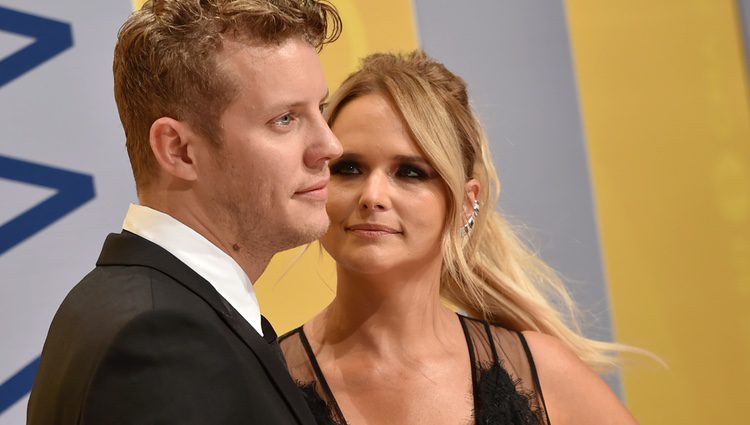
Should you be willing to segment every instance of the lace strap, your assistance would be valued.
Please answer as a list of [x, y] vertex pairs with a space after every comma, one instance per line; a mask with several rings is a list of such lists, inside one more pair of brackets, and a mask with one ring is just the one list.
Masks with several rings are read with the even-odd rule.
[[344, 423], [346, 423], [342, 411], [341, 411], [329, 385], [315, 356], [311, 346], [302, 327], [300, 327], [300, 340], [309, 359], [311, 365], [318, 380], [330, 403], [331, 407], [335, 408], [335, 413], [337, 417], [342, 419]]
[[464, 316], [457, 314], [467, 343], [470, 360], [471, 370], [472, 391], [474, 408], [474, 415], [476, 418], [480, 410], [480, 400], [474, 395], [478, 393], [479, 389], [479, 368], [477, 367], [477, 363], [474, 344]]
[[500, 361], [495, 342], [495, 340], [491, 331], [489, 323], [485, 321], [482, 323], [488, 339], [488, 343], [493, 357], [493, 363], [500, 363]]
[[527, 357], [529, 364], [530, 370], [535, 388], [542, 406], [547, 425], [550, 424], [549, 415], [548, 417], [547, 409], [538, 375], [533, 357], [531, 351], [525, 338], [522, 332], [517, 332], [519, 338], [521, 342]]

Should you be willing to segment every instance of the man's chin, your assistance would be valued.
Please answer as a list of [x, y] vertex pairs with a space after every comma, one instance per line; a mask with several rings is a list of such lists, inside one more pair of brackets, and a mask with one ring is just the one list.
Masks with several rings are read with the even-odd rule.
[[304, 237], [308, 240], [302, 243], [308, 243], [320, 239], [327, 231], [330, 224], [330, 220], [326, 214], [323, 214], [323, 217], [316, 222], [311, 222], [307, 228]]
[[328, 228], [330, 221], [327, 215], [324, 213], [316, 219], [316, 216], [310, 216], [304, 217], [304, 223], [300, 221], [290, 224], [288, 230], [284, 249], [290, 249], [294, 247], [306, 244], [317, 240], [325, 234]]

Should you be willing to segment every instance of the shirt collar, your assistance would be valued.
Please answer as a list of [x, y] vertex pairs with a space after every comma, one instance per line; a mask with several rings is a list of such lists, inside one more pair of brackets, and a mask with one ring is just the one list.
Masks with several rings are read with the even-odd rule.
[[123, 229], [146, 239], [158, 245], [173, 255], [210, 283], [224, 299], [230, 303], [261, 336], [263, 335], [260, 310], [256, 295], [252, 283], [244, 271], [233, 258], [195, 231], [171, 216], [145, 206], [130, 204], [128, 211], [123, 224]]

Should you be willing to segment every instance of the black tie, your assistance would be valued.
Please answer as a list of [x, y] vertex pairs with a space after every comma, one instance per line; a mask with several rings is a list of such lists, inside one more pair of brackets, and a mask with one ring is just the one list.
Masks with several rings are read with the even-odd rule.
[[267, 343], [272, 344], [277, 344], [277, 335], [275, 331], [270, 323], [265, 317], [261, 315], [261, 327], [263, 334], [263, 336]]
[[261, 326], [263, 333], [263, 337], [267, 343], [268, 343], [284, 365], [286, 368], [286, 362], [282, 352], [278, 343], [277, 335], [275, 331], [270, 323], [265, 317], [261, 315]]

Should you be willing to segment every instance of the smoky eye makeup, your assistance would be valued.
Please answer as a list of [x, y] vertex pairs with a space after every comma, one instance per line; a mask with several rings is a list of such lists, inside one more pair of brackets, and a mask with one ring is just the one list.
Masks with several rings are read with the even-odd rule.
[[[420, 157], [416, 156], [396, 156], [389, 168], [388, 174], [394, 178], [402, 180], [406, 182], [416, 182], [430, 180], [436, 177], [437, 175], [430, 165]], [[329, 168], [331, 176], [356, 176], [364, 174], [368, 172], [366, 161], [364, 163], [361, 155], [353, 153], [346, 153], [336, 161], [330, 164]]]
[[430, 179], [433, 177], [433, 173], [423, 167], [423, 166], [411, 163], [405, 163], [398, 166], [396, 173], [397, 176], [403, 178], [420, 180], [421, 181]]
[[396, 176], [410, 180], [423, 181], [432, 179], [438, 176], [437, 174], [431, 166], [422, 156], [412, 155], [399, 155], [394, 158], [397, 166]]
[[330, 165], [330, 171], [331, 175], [357, 175], [361, 174], [361, 170], [359, 165], [356, 161], [343, 159], [336, 162]]

